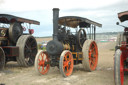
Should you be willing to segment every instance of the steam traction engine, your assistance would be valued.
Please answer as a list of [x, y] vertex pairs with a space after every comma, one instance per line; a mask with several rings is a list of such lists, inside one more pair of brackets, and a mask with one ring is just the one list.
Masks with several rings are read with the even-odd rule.
[[[114, 73], [115, 85], [123, 85], [125, 78], [124, 80], [125, 77], [124, 76], [128, 70], [128, 27], [121, 25], [119, 26], [122, 26], [124, 28], [124, 32], [120, 34], [118, 34], [117, 39], [116, 47], [115, 48], [116, 50], [114, 60]], [[118, 13], [118, 17], [121, 22], [123, 22], [128, 20], [128, 11], [126, 11], [124, 12]], [[119, 25], [119, 22], [117, 22], [117, 25]]]
[[[97, 26], [101, 27], [102, 25], [100, 24], [85, 18], [75, 16], [71, 16], [59, 17], [59, 9], [55, 8], [54, 10], [53, 8], [53, 40], [49, 41], [46, 47], [46, 51], [42, 51], [42, 50], [37, 53], [35, 61], [35, 68], [38, 73], [43, 75], [47, 73], [51, 65], [52, 67], [57, 66], [60, 70], [61, 74], [65, 77], [66, 77], [72, 74], [73, 69], [73, 65], [75, 65], [81, 63], [83, 64], [84, 68], [88, 71], [93, 71], [96, 69], [98, 60], [98, 50], [96, 42], [93, 40], [95, 40], [95, 36], [96, 26]], [[84, 28], [86, 28], [91, 32], [88, 34], [90, 39], [88, 40], [86, 32]]]
[[17, 61], [20, 66], [30, 66], [34, 64], [35, 57], [37, 52], [37, 44], [35, 39], [32, 35], [34, 31], [33, 29], [28, 29], [29, 33], [24, 33], [22, 32], [26, 30], [26, 28], [21, 25], [24, 23], [29, 23], [29, 25], [31, 24], [35, 24], [39, 25], [39, 22], [37, 21], [26, 19], [18, 17], [12, 15], [4, 14], [0, 14], [0, 70], [2, 70], [3, 69], [5, 64], [9, 61]]

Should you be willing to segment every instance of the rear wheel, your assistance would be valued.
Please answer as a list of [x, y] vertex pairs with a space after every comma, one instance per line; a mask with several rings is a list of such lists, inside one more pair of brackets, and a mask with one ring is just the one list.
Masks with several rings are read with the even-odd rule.
[[5, 65], [5, 54], [2, 48], [0, 46], [0, 70], [3, 70]]
[[34, 64], [36, 72], [43, 75], [47, 73], [49, 71], [50, 67], [50, 60], [48, 56], [47, 52], [40, 50], [37, 54], [35, 60], [35, 66]]
[[62, 52], [60, 58], [59, 64], [59, 68], [61, 73], [64, 77], [67, 77], [71, 75], [73, 70], [73, 57], [71, 52], [67, 50], [66, 50]]
[[17, 42], [16, 46], [20, 47], [19, 48], [19, 56], [17, 56], [17, 61], [20, 66], [25, 66], [26, 67], [34, 65], [35, 57], [37, 53], [37, 45], [36, 41], [34, 37], [30, 35], [23, 35], [21, 36], [20, 36]]
[[114, 61], [114, 75], [115, 85], [123, 85], [124, 79], [124, 62], [123, 55], [120, 49], [118, 49], [115, 54]]
[[83, 58], [82, 63], [85, 70], [90, 71], [94, 71], [96, 69], [98, 61], [98, 50], [96, 42], [93, 40], [86, 40], [84, 43], [82, 50], [83, 54]]

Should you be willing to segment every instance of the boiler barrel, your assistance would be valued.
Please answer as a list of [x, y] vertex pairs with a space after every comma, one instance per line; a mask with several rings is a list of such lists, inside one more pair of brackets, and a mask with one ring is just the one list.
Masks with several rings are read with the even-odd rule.
[[46, 47], [46, 49], [48, 53], [48, 54], [53, 55], [57, 55], [62, 53], [63, 49], [64, 49], [63, 44], [56, 40], [52, 40], [50, 41], [49, 41]]

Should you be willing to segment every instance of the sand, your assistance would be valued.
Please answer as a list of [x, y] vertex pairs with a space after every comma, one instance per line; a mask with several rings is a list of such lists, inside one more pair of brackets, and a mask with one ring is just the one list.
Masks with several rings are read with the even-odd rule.
[[[98, 66], [96, 70], [92, 72], [87, 72], [83, 70], [82, 64], [76, 65], [75, 64], [74, 69], [72, 75], [66, 78], [63, 77], [60, 73], [58, 68], [56, 67], [51, 67], [49, 71], [46, 75], [38, 75], [35, 71], [34, 67], [25, 68], [21, 67], [20, 68], [16, 62], [11, 62], [7, 63], [7, 64], [4, 71], [0, 72], [0, 83], [4, 83], [6, 85], [114, 85], [114, 79], [113, 75], [114, 71], [113, 67], [114, 63], [113, 56], [114, 58], [114, 52], [115, 42], [107, 42], [105, 43], [98, 43], [99, 51], [99, 53]], [[128, 78], [126, 79], [125, 80], [125, 85], [127, 85]]]

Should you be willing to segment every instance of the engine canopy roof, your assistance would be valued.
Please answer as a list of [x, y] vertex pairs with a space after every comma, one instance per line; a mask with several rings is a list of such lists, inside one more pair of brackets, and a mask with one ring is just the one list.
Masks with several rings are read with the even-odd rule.
[[121, 22], [123, 22], [127, 20], [128, 20], [128, 11], [126, 11], [118, 13], [118, 17]]
[[102, 27], [102, 24], [95, 22], [86, 18], [75, 16], [66, 16], [62, 17], [59, 17], [58, 21], [59, 25], [62, 25], [74, 28], [78, 28], [76, 27], [79, 26], [82, 24], [83, 27], [87, 27], [92, 24], [92, 25], [100, 27]]
[[0, 23], [7, 23], [8, 24], [13, 22], [17, 22], [26, 23], [33, 24], [40, 25], [40, 22], [33, 20], [23, 18], [15, 16], [8, 14], [0, 14]]

